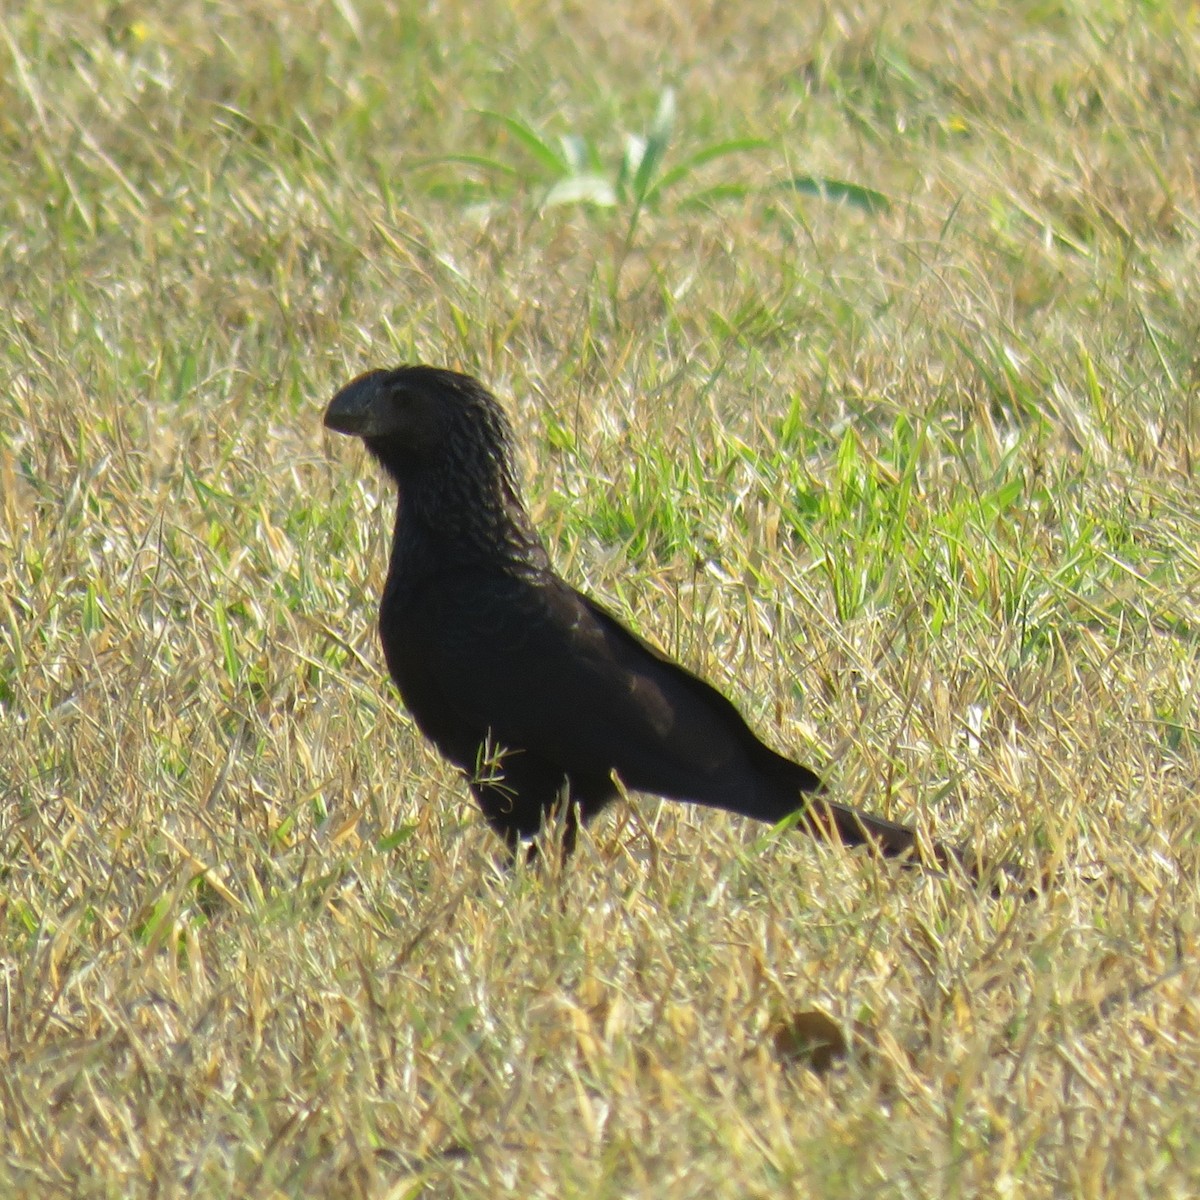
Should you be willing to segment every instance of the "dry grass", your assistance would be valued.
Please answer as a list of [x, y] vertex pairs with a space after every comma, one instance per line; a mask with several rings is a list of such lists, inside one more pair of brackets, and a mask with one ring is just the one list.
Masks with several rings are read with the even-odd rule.
[[[1197, 1192], [1200, 569], [1196, 117], [1200, 30], [1186, 5], [850, 6], [797, 17], [793, 6], [426, 6], [403, 17], [370, 0], [118, 5], [35, 2], [0, 15], [0, 370], [0, 1193], [9, 1196], [1188, 1196]], [[1038, 899], [991, 898], [717, 815], [638, 799], [595, 828], [566, 872], [506, 871], [461, 782], [431, 754], [386, 686], [372, 622], [387, 549], [391, 496], [360, 456], [322, 437], [318, 415], [332, 387], [365, 366], [420, 358], [478, 372], [511, 401], [534, 504], [562, 569], [730, 692], [771, 740], [824, 764], [848, 799], [1045, 868], [1055, 881]], [[645, 131], [669, 82], [678, 112], [661, 172], [732, 139], [763, 142], [683, 169], [643, 205], [546, 204], [563, 133], [611, 186], [628, 131]], [[850, 1038], [850, 1054], [823, 1074], [787, 1048], [786, 1028], [818, 1007]], [[779, 186], [795, 176], [848, 182], [847, 204]]]

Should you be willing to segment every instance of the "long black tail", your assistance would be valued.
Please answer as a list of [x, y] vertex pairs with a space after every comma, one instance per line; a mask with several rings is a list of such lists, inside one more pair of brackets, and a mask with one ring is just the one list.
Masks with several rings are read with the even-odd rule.
[[973, 878], [978, 877], [978, 867], [966, 852], [935, 840], [923, 848], [912, 828], [864, 812], [817, 794], [805, 806], [802, 822], [810, 832], [830, 840], [839, 840], [848, 845], [866, 845], [886, 857], [905, 857], [914, 865], [944, 870], [957, 866]]
[[884, 857], [905, 859], [908, 865], [940, 871], [962, 870], [971, 880], [978, 880], [984, 868], [970, 852], [934, 840], [923, 844], [911, 827], [870, 814], [830, 798], [821, 780], [810, 770], [779, 755], [764, 746], [765, 755], [759, 763], [763, 776], [758, 811], [746, 813], [775, 823], [796, 812], [801, 812], [800, 827], [812, 835], [851, 846], [866, 846]]

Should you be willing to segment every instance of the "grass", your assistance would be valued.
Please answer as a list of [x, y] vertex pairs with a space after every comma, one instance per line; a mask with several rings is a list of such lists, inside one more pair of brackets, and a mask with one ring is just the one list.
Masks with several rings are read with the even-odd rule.
[[[1200, 571], [1196, 118], [1200, 31], [1188, 6], [1128, 3], [813, 7], [327, 4], [79, 5], [36, 0], [0, 15], [0, 1189], [5, 1196], [1193, 1196], [1197, 1188]], [[707, 812], [636, 797], [596, 826], [567, 870], [507, 870], [463, 786], [415, 732], [387, 683], [373, 627], [393, 501], [363, 455], [320, 431], [322, 403], [353, 371], [402, 359], [447, 363], [481, 375], [505, 397], [518, 427], [531, 502], [562, 571], [731, 694], [769, 740], [823, 766], [840, 796], [1045, 870], [1053, 882], [1034, 900], [984, 895]], [[820, 1011], [848, 1043], [832, 1067], [795, 1043]]]

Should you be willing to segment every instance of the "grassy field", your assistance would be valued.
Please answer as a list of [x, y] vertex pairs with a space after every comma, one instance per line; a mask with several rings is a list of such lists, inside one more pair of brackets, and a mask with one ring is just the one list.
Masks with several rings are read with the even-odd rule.
[[[30, 3], [0, 16], [0, 1196], [1186, 1197], [1200, 1188], [1200, 490], [1199, 23], [1191, 5], [1099, 3], [793, 5], [294, 2]], [[319, 426], [332, 390], [365, 367], [420, 359], [477, 373], [503, 397], [518, 429], [530, 502], [561, 571], [732, 696], [765, 738], [825, 771], [840, 797], [1046, 874], [1039, 896], [989, 895], [718, 814], [635, 796], [596, 825], [567, 869], [509, 869], [462, 784], [415, 731], [386, 679], [373, 621], [389, 544], [392, 495], [361, 451]], [[846, 1041], [832, 1065], [800, 1044], [823, 1012]]]

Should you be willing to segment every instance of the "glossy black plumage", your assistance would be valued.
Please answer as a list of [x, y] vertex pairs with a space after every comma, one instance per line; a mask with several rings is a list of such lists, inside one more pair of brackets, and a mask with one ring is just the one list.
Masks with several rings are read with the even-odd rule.
[[[399, 488], [390, 565], [380, 610], [380, 633], [389, 670], [414, 720], [444, 756], [464, 771], [489, 822], [512, 846], [535, 833], [566, 793], [586, 820], [617, 795], [614, 772], [626, 788], [724, 809], [773, 823], [806, 806], [805, 795], [821, 790], [814, 772], [774, 752], [757, 738], [731, 703], [716, 690], [632, 633], [611, 614], [557, 576], [524, 508], [515, 476], [509, 425], [498, 402], [481, 384], [464, 375], [421, 365], [362, 374], [334, 396], [324, 417], [327, 428], [361, 437]], [[913, 831], [821, 797], [810, 801], [804, 828], [897, 855], [916, 849]], [[568, 812], [567, 845], [574, 841], [573, 807]], [[953, 856], [935, 846], [939, 864]]]

